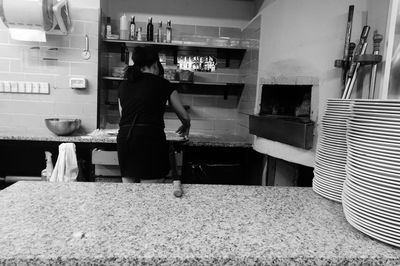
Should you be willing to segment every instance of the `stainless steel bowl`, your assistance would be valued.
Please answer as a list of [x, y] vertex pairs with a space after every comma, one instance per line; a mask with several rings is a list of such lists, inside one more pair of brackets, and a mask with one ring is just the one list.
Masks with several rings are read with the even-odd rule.
[[45, 123], [48, 129], [55, 134], [59, 136], [64, 136], [72, 134], [75, 131], [80, 128], [81, 123], [81, 119], [70, 119], [48, 118], [50, 119], [45, 119]]

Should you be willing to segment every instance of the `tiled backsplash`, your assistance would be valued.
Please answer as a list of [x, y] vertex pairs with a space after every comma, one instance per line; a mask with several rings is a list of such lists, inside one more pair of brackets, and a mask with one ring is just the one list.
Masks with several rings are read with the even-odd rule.
[[[192, 119], [192, 131], [197, 132], [201, 132], [210, 134], [219, 133], [240, 134], [248, 138], [248, 114], [253, 114], [256, 91], [258, 64], [258, 53], [260, 22], [260, 17], [251, 23], [243, 32], [238, 28], [218, 27], [191, 25], [181, 25], [177, 24], [173, 25], [173, 40], [196, 41], [208, 42], [211, 38], [214, 42], [220, 40], [229, 43], [243, 44], [247, 50], [242, 61], [231, 60], [229, 68], [225, 67], [225, 61], [218, 59], [217, 71], [212, 73], [198, 72], [194, 72], [194, 81], [203, 82], [214, 82], [245, 83], [244, 91], [239, 99], [237, 96], [229, 96], [225, 100], [223, 95], [207, 95], [180, 93], [183, 104], [190, 106], [189, 113]], [[176, 130], [181, 124], [174, 113], [168, 112], [165, 115], [166, 130]], [[108, 110], [108, 127], [116, 127], [119, 120], [119, 116], [117, 108], [112, 108]], [[109, 53], [107, 57], [109, 68], [121, 65], [119, 53]], [[143, 22], [137, 22], [137, 25], [145, 29], [147, 24]], [[114, 20], [113, 24], [114, 29], [118, 22]], [[118, 33], [117, 30], [113, 33]]]
[[[80, 118], [82, 122], [82, 130], [88, 132], [95, 130], [97, 123], [98, 37], [99, 9], [87, 9], [77, 8], [70, 11], [73, 27], [70, 34], [66, 36], [48, 35], [48, 42], [42, 44], [34, 43], [18, 42], [11, 40], [6, 29], [0, 27], [0, 80], [31, 81], [41, 81], [50, 83], [50, 95], [10, 94], [4, 93], [0, 95], [0, 130], [21, 131], [39, 133], [49, 133], [44, 124], [44, 118], [55, 117]], [[195, 81], [210, 82], [244, 82], [245, 86], [240, 98], [231, 95], [226, 99], [221, 95], [181, 94], [183, 103], [190, 106], [189, 112], [192, 118], [192, 131], [210, 133], [227, 133], [248, 136], [248, 115], [253, 113], [255, 100], [258, 68], [258, 53], [260, 22], [259, 18], [253, 21], [243, 32], [238, 28], [201, 26], [197, 25], [185, 25], [173, 24], [174, 39], [189, 40], [205, 40], [210, 39], [237, 42], [242, 42], [247, 46], [247, 50], [239, 68], [239, 62], [232, 61], [229, 68], [225, 68], [224, 64], [220, 63], [215, 73], [195, 72]], [[40, 67], [29, 65], [24, 58], [24, 51], [34, 46], [38, 46], [44, 49], [58, 47], [58, 61], [48, 64], [44, 64]], [[73, 90], [69, 88], [69, 81], [70, 77], [84, 77], [88, 79], [89, 88], [85, 90]], [[119, 118], [118, 108], [114, 106], [107, 110], [108, 126], [113, 127], [118, 126]], [[167, 112], [165, 116], [166, 124], [166, 130], [175, 130], [179, 127], [180, 123], [175, 114]], [[90, 60], [83, 60], [81, 54], [84, 47], [84, 35], [89, 34], [90, 42], [91, 56]], [[114, 66], [119, 64], [120, 53], [108, 56], [109, 66]], [[145, 23], [139, 21], [138, 24], [145, 28]], [[110, 89], [109, 93], [117, 92]]]
[[[71, 118], [78, 118], [82, 120], [82, 131], [88, 132], [96, 129], [97, 119], [98, 39], [99, 8], [85, 9], [77, 7], [71, 10], [72, 27], [68, 36], [56, 35], [47, 35], [47, 42], [45, 43], [15, 41], [11, 39], [7, 30], [2, 24], [0, 28], [0, 80], [50, 82], [50, 95], [30, 94], [18, 94], [4, 93], [0, 94], [0, 131], [14, 131], [31, 132], [36, 134], [49, 133], [43, 120], [50, 117]], [[31, 47], [40, 47], [42, 51], [51, 48], [58, 48], [57, 61], [32, 61], [30, 57], [26, 55]], [[88, 81], [88, 88], [80, 91], [69, 88], [69, 81], [70, 77], [85, 77]], [[85, 34], [89, 35], [91, 56], [89, 60], [82, 59], [81, 54], [85, 46]]]

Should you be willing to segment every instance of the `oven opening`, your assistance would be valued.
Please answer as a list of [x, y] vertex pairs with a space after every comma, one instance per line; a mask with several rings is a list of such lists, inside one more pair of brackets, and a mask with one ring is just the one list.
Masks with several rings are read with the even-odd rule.
[[263, 85], [262, 90], [260, 108], [260, 115], [267, 115], [280, 116], [283, 118], [298, 118], [308, 120], [310, 119], [311, 105], [311, 91], [312, 85]]

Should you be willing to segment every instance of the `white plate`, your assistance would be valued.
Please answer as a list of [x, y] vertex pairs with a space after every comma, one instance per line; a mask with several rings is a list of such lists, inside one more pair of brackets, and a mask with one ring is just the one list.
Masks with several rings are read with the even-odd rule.
[[383, 233], [388, 237], [392, 237], [398, 241], [400, 241], [400, 226], [396, 222], [391, 219], [383, 217], [379, 215], [375, 214], [369, 210], [355, 205], [344, 199], [344, 206], [352, 208], [352, 214], [366, 224], [372, 227], [370, 228], [375, 228]]
[[384, 197], [386, 201], [390, 201], [394, 203], [396, 203], [400, 202], [399, 196], [394, 195], [394, 193], [390, 193], [381, 189], [378, 189], [372, 186], [371, 183], [366, 184], [364, 181], [364, 183], [355, 177], [351, 175], [348, 175], [346, 180], [349, 179], [349, 182], [353, 183], [354, 185], [355, 186], [366, 191], [372, 196], [380, 197]]
[[352, 116], [359, 115], [357, 116], [375, 117], [385, 118], [392, 119], [399, 119], [400, 117], [400, 113], [396, 112], [398, 111], [388, 112], [379, 112], [367, 110], [364, 111], [353, 109], [352, 114]]
[[354, 114], [353, 113], [350, 119], [358, 120], [358, 119], [362, 120], [361, 119], [376, 123], [389, 124], [395, 124], [399, 122], [400, 122], [400, 117], [398, 118], [388, 117], [370, 116]]
[[393, 149], [396, 148], [400, 148], [400, 142], [393, 140], [376, 136], [370, 134], [358, 132], [348, 131], [347, 133], [347, 137], [350, 138], [356, 138], [360, 140], [360, 141], [364, 141], [367, 140], [376, 144], [382, 145], [382, 150], [386, 149], [384, 148], [389, 148]]
[[399, 170], [400, 172], [400, 166], [399, 162], [394, 162], [392, 161], [387, 159], [386, 156], [381, 156], [375, 155], [368, 153], [362, 153], [353, 149], [349, 149], [347, 154], [352, 156], [358, 159], [361, 159], [365, 161], [370, 161], [374, 163], [381, 164], [385, 166], [394, 170]]
[[385, 153], [380, 150], [376, 149], [369, 148], [363, 145], [355, 144], [349, 141], [348, 144], [348, 149], [353, 151], [356, 152], [363, 153], [361, 154], [369, 156], [373, 156], [376, 158], [383, 158], [392, 162], [400, 164], [400, 153], [391, 153], [387, 152]]
[[400, 132], [398, 136], [389, 135], [387, 134], [383, 134], [382, 132], [378, 132], [369, 130], [361, 129], [353, 127], [349, 127], [349, 128], [348, 132], [351, 133], [368, 137], [377, 137], [380, 139], [387, 141], [393, 141], [396, 143], [400, 143]]
[[323, 167], [317, 166], [314, 169], [314, 174], [318, 175], [319, 177], [323, 177], [323, 179], [325, 175], [327, 178], [336, 179], [339, 183], [339, 180], [344, 180], [346, 177], [346, 173], [343, 169], [343, 171], [341, 171], [334, 169], [327, 169]]
[[344, 165], [346, 162], [346, 157], [338, 156], [335, 155], [337, 154], [332, 154], [326, 153], [321, 150], [318, 150], [316, 154], [316, 159], [318, 159], [318, 161], [324, 162], [331, 163], [339, 165]]
[[400, 126], [398, 129], [394, 128], [385, 127], [381, 127], [377, 125], [375, 127], [371, 126], [369, 126], [359, 123], [349, 121], [348, 126], [349, 129], [357, 130], [374, 133], [377, 134], [381, 134], [393, 136], [398, 136], [400, 133]]
[[320, 150], [322, 150], [331, 153], [335, 154], [336, 156], [340, 156], [345, 157], [347, 154], [347, 149], [342, 147], [338, 147], [330, 145], [324, 144], [326, 143], [319, 142], [317, 146], [317, 151]]
[[323, 197], [337, 202], [341, 202], [341, 198], [340, 194], [338, 197], [337, 193], [332, 193], [327, 191], [322, 188], [321, 188], [316, 184], [313, 181], [313, 191], [317, 193], [318, 194]]
[[375, 169], [375, 170], [380, 172], [383, 174], [389, 173], [397, 175], [400, 175], [400, 170], [397, 170], [390, 168], [387, 167], [387, 164], [384, 164], [376, 162], [369, 161], [362, 158], [353, 157], [355, 156], [353, 155], [348, 153], [347, 158], [347, 160], [349, 163], [358, 164], [361, 166], [365, 167], [366, 170]]
[[375, 238], [380, 239], [381, 241], [385, 240], [392, 244], [396, 243], [396, 245], [400, 245], [400, 240], [397, 235], [393, 234], [393, 229], [390, 228], [383, 225], [377, 224], [371, 221], [372, 220], [365, 219], [365, 215], [357, 213], [352, 206], [347, 205], [347, 201], [344, 204], [346, 219], [350, 219], [349, 223], [353, 224], [351, 222], [355, 223], [363, 228], [367, 234], [373, 236], [369, 233], [373, 233]]
[[361, 175], [354, 175], [350, 173], [349, 172], [348, 177], [353, 183], [357, 185], [363, 186], [368, 189], [382, 195], [386, 195], [386, 196], [395, 200], [399, 200], [397, 201], [400, 202], [400, 185], [396, 188], [386, 186], [382, 183], [378, 181], [378, 182], [368, 179], [363, 178]]
[[393, 144], [389, 144], [376, 140], [366, 139], [365, 137], [361, 137], [349, 135], [347, 137], [347, 141], [349, 142], [351, 141], [357, 145], [363, 145], [376, 148], [383, 152], [389, 151], [394, 152], [400, 152], [400, 146], [394, 146]]
[[333, 195], [338, 195], [336, 196], [341, 197], [343, 187], [343, 183], [342, 185], [338, 185], [325, 182], [319, 179], [314, 179], [316, 180], [313, 180], [316, 185], [321, 189], [328, 192]]
[[344, 205], [350, 206], [357, 215], [358, 217], [359, 213], [367, 223], [367, 220], [371, 225], [374, 224], [377, 228], [384, 229], [393, 230], [393, 235], [397, 234], [397, 237], [400, 237], [400, 230], [395, 229], [400, 226], [400, 217], [388, 215], [387, 213], [381, 210], [378, 210], [369, 206], [365, 205], [350, 197], [345, 193], [342, 197], [342, 201]]
[[361, 171], [369, 175], [373, 175], [376, 177], [381, 178], [385, 180], [396, 182], [400, 181], [399, 180], [399, 176], [396, 174], [385, 172], [384, 174], [383, 172], [379, 170], [373, 169], [370, 167], [366, 167], [363, 165], [357, 162], [354, 162], [348, 159], [347, 162], [346, 166], [347, 168], [351, 168], [357, 171]]
[[364, 186], [356, 184], [352, 181], [352, 177], [348, 176], [345, 181], [345, 185], [343, 186], [348, 186], [357, 191], [358, 193], [363, 195], [368, 198], [380, 201], [382, 203], [383, 203], [389, 207], [395, 208], [395, 209], [399, 210], [398, 200], [394, 200], [386, 195], [383, 195], [364, 187]]
[[372, 208], [385, 212], [392, 217], [400, 217], [400, 211], [398, 207], [394, 207], [390, 205], [387, 204], [387, 202], [382, 201], [375, 198], [367, 197], [363, 194], [362, 194], [348, 186], [348, 185], [345, 181], [343, 188], [343, 190], [342, 197], [347, 196], [345, 197], [351, 198], [359, 202], [369, 206]]
[[400, 247], [400, 243], [389, 238], [382, 236], [379, 232], [378, 234], [368, 228], [366, 228], [353, 220], [352, 216], [345, 211], [345, 215], [348, 222], [355, 228], [361, 232], [371, 237], [387, 244], [389, 244], [395, 246]]
[[341, 134], [337, 134], [329, 132], [321, 132], [320, 136], [331, 139], [334, 139], [338, 141], [342, 141], [345, 142], [346, 140], [346, 135]]
[[400, 130], [400, 125], [393, 124], [389, 124], [375, 123], [369, 121], [365, 121], [360, 119], [356, 119], [350, 118], [348, 121], [348, 122], [356, 125], [369, 127], [372, 128], [380, 128], [384, 130], [391, 130], [396, 131]]
[[372, 171], [369, 169], [364, 169], [358, 165], [354, 165], [354, 163], [350, 162], [346, 165], [346, 173], [354, 175], [359, 175], [363, 176], [368, 179], [369, 178], [385, 184], [395, 186], [393, 187], [398, 187], [400, 186], [400, 182], [398, 177], [391, 176], [386, 174], [387, 175], [378, 172]]
[[394, 110], [396, 109], [390, 110], [385, 110], [369, 108], [361, 108], [355, 107], [351, 110], [353, 114], [368, 115], [366, 116], [376, 114], [380, 116], [382, 115], [386, 115], [390, 116], [392, 115], [399, 116], [400, 114], [400, 109]]

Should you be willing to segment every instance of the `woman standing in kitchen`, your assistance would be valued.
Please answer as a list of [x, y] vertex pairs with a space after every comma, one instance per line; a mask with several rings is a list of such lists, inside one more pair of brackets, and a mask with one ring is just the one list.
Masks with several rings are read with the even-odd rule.
[[190, 126], [190, 119], [181, 102], [177, 91], [173, 89], [169, 81], [162, 77], [163, 70], [159, 60], [158, 52], [152, 47], [136, 47], [132, 56], [134, 65], [129, 67], [126, 73], [126, 81], [122, 82], [119, 88], [120, 126], [117, 139], [117, 144], [118, 156], [122, 178], [124, 183], [140, 182], [148, 182], [159, 183], [163, 182], [170, 169], [169, 160], [169, 149], [164, 130], [164, 114], [167, 101], [169, 101], [183, 125], [176, 132], [183, 136], [188, 137]]

